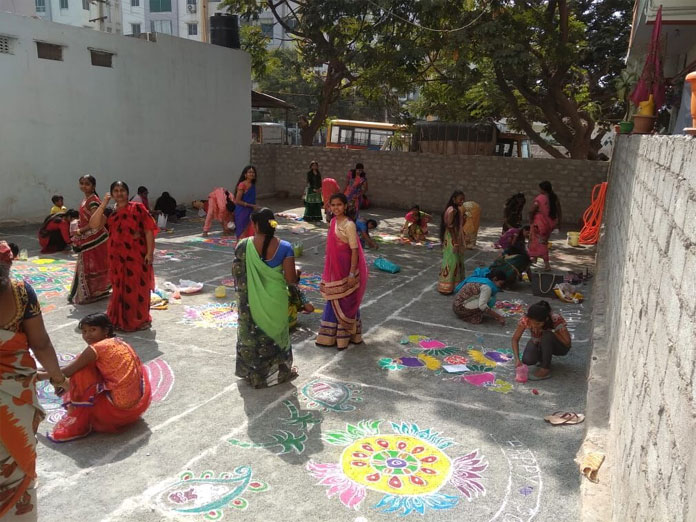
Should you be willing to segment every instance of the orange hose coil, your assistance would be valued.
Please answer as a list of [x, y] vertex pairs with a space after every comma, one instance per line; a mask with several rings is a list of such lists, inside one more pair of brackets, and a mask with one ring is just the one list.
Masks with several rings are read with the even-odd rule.
[[606, 198], [607, 182], [603, 182], [594, 187], [592, 193], [592, 201], [590, 205], [583, 215], [583, 227], [580, 233], [579, 240], [580, 244], [596, 244], [599, 239]]

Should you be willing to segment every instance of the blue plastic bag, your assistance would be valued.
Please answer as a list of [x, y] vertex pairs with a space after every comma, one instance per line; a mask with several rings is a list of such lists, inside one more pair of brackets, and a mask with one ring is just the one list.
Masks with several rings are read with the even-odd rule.
[[374, 266], [378, 269], [390, 273], [396, 273], [400, 271], [400, 266], [399, 266], [383, 257], [380, 257], [374, 260]]

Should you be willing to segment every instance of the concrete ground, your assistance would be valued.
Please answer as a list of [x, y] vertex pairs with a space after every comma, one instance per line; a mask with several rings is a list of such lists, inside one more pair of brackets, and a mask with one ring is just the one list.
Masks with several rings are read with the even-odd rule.
[[[508, 361], [510, 342], [519, 314], [509, 317], [504, 327], [487, 322], [477, 327], [461, 322], [451, 311], [452, 299], [436, 292], [440, 249], [382, 241], [379, 251], [367, 250], [368, 260], [382, 254], [403, 268], [395, 275], [370, 269], [369, 286], [361, 309], [365, 343], [342, 352], [313, 345], [320, 314], [302, 315], [292, 336], [293, 352], [301, 376], [291, 383], [256, 391], [235, 377], [236, 314], [232, 287], [224, 299], [214, 298], [215, 287], [229, 282], [233, 248], [216, 233], [206, 242], [200, 236], [202, 221], [195, 217], [176, 224], [157, 237], [156, 282], [189, 279], [205, 283], [202, 293], [182, 297], [183, 303], [153, 313], [152, 330], [124, 336], [149, 366], [155, 400], [140, 422], [119, 435], [97, 434], [67, 444], [54, 444], [44, 436], [62, 412], [48, 388], [38, 390], [50, 416], [41, 424], [38, 445], [39, 519], [133, 521], [188, 520], [194, 519], [379, 521], [405, 515], [440, 520], [578, 520], [580, 475], [573, 460], [583, 435], [583, 425], [553, 427], [542, 418], [558, 410], [585, 411], [585, 375], [590, 343], [591, 284], [580, 288], [587, 298], [582, 305], [551, 303], [568, 319], [574, 342], [569, 355], [554, 359], [552, 380], [515, 384], [513, 363]], [[65, 303], [74, 259], [67, 253], [39, 257], [56, 261], [39, 264], [35, 225], [3, 229], [0, 236], [29, 249], [30, 261], [16, 263], [15, 271], [32, 280], [44, 307], [44, 319], [57, 351], [65, 362], [85, 348], [75, 324], [86, 313], [105, 310], [106, 302], [78, 307]], [[279, 237], [304, 243], [304, 255], [296, 260], [304, 272], [306, 292], [319, 310], [324, 306], [316, 287], [323, 264], [326, 227], [280, 218]], [[563, 235], [553, 236], [552, 263], [557, 270], [593, 271], [594, 249], [566, 247]], [[470, 251], [466, 272], [489, 263], [498, 253], [490, 246], [499, 231], [498, 226], [482, 227], [477, 249]], [[371, 209], [365, 213], [382, 221], [377, 233], [397, 234], [404, 213]], [[498, 295], [500, 300], [529, 304], [536, 301], [527, 282]], [[275, 210], [303, 214], [290, 199], [263, 202]], [[441, 365], [467, 361], [470, 371], [456, 376], [442, 371]]]

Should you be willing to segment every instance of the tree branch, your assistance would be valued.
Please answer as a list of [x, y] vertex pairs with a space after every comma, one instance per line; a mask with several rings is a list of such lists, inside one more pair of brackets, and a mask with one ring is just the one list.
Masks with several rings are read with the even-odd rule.
[[526, 134], [538, 144], [543, 149], [555, 158], [562, 159], [567, 159], [564, 155], [549, 143], [537, 132], [533, 128], [520, 109], [514, 94], [503, 75], [501, 70], [497, 66], [494, 67], [496, 82], [507, 101], [513, 114]]

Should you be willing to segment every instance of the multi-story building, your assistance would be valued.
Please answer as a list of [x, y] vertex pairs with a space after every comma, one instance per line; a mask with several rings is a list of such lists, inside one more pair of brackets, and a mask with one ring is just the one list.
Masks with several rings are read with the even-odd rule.
[[69, 25], [95, 29], [105, 32], [119, 34], [123, 32], [121, 13], [121, 0], [35, 0], [36, 15], [43, 19]]
[[[220, 9], [220, 1], [194, 0], [0, 0], [12, 6], [19, 4], [32, 8], [21, 12], [17, 8], [3, 9], [17, 14], [36, 15], [46, 20], [113, 33], [136, 36], [148, 32], [162, 33], [198, 41], [209, 41], [209, 24], [204, 24], [203, 17], [226, 12]], [[264, 34], [270, 38], [269, 48], [274, 49], [290, 46], [291, 38], [281, 24], [277, 23], [271, 11], [267, 10], [262, 13], [257, 21], [249, 22], [260, 26]], [[278, 8], [281, 15], [292, 25], [294, 20], [289, 6], [284, 4]], [[207, 14], [201, 7], [207, 1]], [[208, 31], [208, 38], [204, 38], [204, 31]]]

